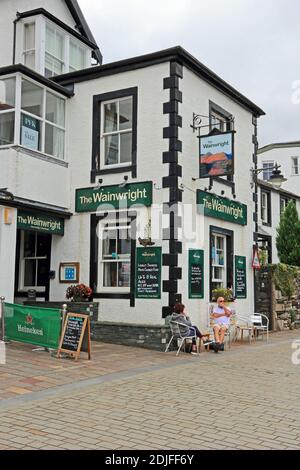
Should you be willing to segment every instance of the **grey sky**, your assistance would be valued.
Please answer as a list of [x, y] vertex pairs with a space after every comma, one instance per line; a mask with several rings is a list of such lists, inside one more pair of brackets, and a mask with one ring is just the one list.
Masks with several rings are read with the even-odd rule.
[[259, 119], [259, 140], [261, 145], [277, 141], [300, 140], [300, 104], [292, 104], [293, 83], [300, 79], [300, 59], [299, 55], [300, 33], [299, 23], [300, 13], [300, 0], [135, 0], [78, 0], [104, 56], [105, 63], [147, 53], [177, 45], [181, 45], [199, 60], [265, 110], [267, 116]]

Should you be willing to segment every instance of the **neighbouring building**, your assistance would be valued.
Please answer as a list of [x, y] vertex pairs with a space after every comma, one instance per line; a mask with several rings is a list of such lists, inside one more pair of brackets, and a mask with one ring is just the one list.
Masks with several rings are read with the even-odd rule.
[[291, 141], [293, 142], [277, 143], [273, 143], [260, 148], [258, 151], [258, 166], [263, 169], [261, 176], [264, 181], [269, 181], [274, 166], [277, 162], [281, 167], [280, 169], [283, 175], [288, 180], [282, 185], [282, 189], [300, 195], [300, 141]]
[[[208, 307], [214, 288], [230, 286], [234, 290], [239, 310], [250, 313], [254, 311], [254, 279], [252, 265], [253, 244], [257, 242], [257, 188], [252, 185], [251, 167], [257, 168], [257, 118], [264, 114], [262, 110], [180, 47], [102, 65], [100, 51], [75, 1], [57, 1], [45, 1], [14, 1], [1, 18], [6, 27], [1, 32], [1, 44], [14, 45], [0, 50], [0, 209], [0, 292], [8, 301], [22, 302], [33, 288], [42, 300], [64, 301], [66, 288], [70, 283], [81, 282], [92, 286], [94, 301], [99, 302], [98, 326], [109, 324], [110, 337], [123, 335], [122, 341], [144, 345], [152, 342], [148, 337], [155, 333], [158, 347], [165, 341], [162, 330], [175, 302], [183, 301], [194, 322], [206, 328]], [[91, 67], [91, 60], [100, 64]]]

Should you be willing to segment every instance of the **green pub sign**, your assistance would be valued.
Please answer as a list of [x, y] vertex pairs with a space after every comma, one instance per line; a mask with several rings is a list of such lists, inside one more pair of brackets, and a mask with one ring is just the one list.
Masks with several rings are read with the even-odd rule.
[[247, 298], [247, 286], [246, 261], [246, 257], [242, 256], [235, 256], [235, 297], [238, 299], [243, 299]]
[[204, 213], [205, 216], [213, 217], [237, 224], [242, 225], [247, 225], [247, 206], [243, 204], [224, 198], [218, 196], [198, 189], [197, 194], [197, 208], [199, 213]]
[[64, 219], [59, 217], [44, 215], [44, 214], [26, 211], [18, 211], [17, 222], [17, 228], [24, 230], [31, 230], [45, 233], [49, 234], [64, 235]]
[[189, 299], [204, 299], [204, 250], [189, 249], [189, 273], [188, 277], [189, 287]]
[[151, 206], [152, 202], [152, 182], [142, 182], [140, 183], [134, 183], [126, 184], [123, 188], [118, 185], [110, 186], [106, 186], [98, 188], [82, 188], [76, 190], [76, 200], [75, 204], [76, 208], [76, 212], [95, 212], [101, 210], [125, 208], [128, 208], [134, 205], [138, 205]]
[[135, 290], [136, 298], [143, 299], [161, 299], [161, 281], [162, 251], [161, 247], [150, 247], [148, 248], [138, 247], [136, 251], [136, 263]]

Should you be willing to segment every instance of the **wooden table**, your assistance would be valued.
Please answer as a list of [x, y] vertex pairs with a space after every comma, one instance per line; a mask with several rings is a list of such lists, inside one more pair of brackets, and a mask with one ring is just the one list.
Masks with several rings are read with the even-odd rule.
[[240, 330], [241, 334], [241, 341], [243, 341], [243, 335], [244, 331], [248, 331], [249, 339], [249, 343], [251, 343], [252, 335], [252, 333], [254, 337], [255, 335], [255, 327], [253, 326], [241, 326], [237, 325], [236, 328]]

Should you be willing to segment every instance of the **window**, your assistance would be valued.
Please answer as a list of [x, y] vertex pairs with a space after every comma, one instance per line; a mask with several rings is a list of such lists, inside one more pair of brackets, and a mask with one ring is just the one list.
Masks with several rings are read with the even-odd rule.
[[86, 52], [84, 48], [80, 47], [80, 45], [75, 43], [74, 41], [70, 40], [70, 46], [69, 67], [69, 71], [72, 72], [78, 70], [84, 69], [86, 65]]
[[36, 53], [35, 48], [35, 23], [25, 23], [24, 26], [24, 40], [23, 55], [23, 59], [24, 65], [28, 66], [30, 68], [35, 69], [35, 57]]
[[19, 290], [27, 290], [33, 288], [39, 291], [44, 291], [49, 279], [50, 258], [51, 246], [51, 235], [47, 235], [32, 231], [22, 231], [21, 236], [21, 249]]
[[296, 204], [296, 200], [293, 199], [287, 196], [280, 195], [280, 213], [282, 213], [286, 208], [289, 202], [292, 201]]
[[127, 165], [132, 162], [132, 151], [133, 105], [133, 101], [132, 97], [127, 97], [125, 98], [104, 103], [102, 105], [104, 119], [102, 125], [102, 133], [101, 137], [102, 145], [102, 151], [101, 153], [104, 157], [104, 166], [116, 166]]
[[57, 158], [64, 159], [65, 135], [65, 100], [48, 91], [34, 83], [22, 78], [21, 99], [21, 130], [20, 141], [21, 145], [31, 149], [40, 151], [53, 156]]
[[125, 221], [117, 224], [115, 223], [107, 223], [102, 226], [101, 235], [99, 240], [101, 257], [99, 261], [100, 285], [100, 291], [121, 291], [130, 292], [131, 251], [130, 223]]
[[299, 157], [291, 157], [292, 165], [292, 175], [299, 175]]
[[229, 130], [230, 130], [230, 121], [223, 116], [212, 110], [211, 113], [210, 118], [211, 116], [211, 128], [215, 128], [219, 130], [221, 132], [225, 132]]
[[48, 78], [57, 75], [62, 74], [64, 70], [64, 37], [62, 33], [57, 29], [53, 26], [47, 25], [46, 28], [46, 35], [45, 58], [45, 76]]
[[261, 219], [263, 224], [270, 225], [271, 223], [271, 193], [266, 191], [261, 190]]
[[268, 161], [270, 162], [263, 162], [262, 167], [263, 165], [263, 180], [268, 181], [270, 178], [272, 174], [274, 167], [274, 162], [272, 161]]
[[227, 287], [226, 284], [226, 237], [218, 234], [212, 234], [211, 258], [212, 262], [212, 289], [223, 287]]
[[15, 115], [15, 96], [16, 82], [15, 78], [9, 78], [5, 79], [0, 79], [0, 145], [8, 145], [14, 143], [14, 137]]

